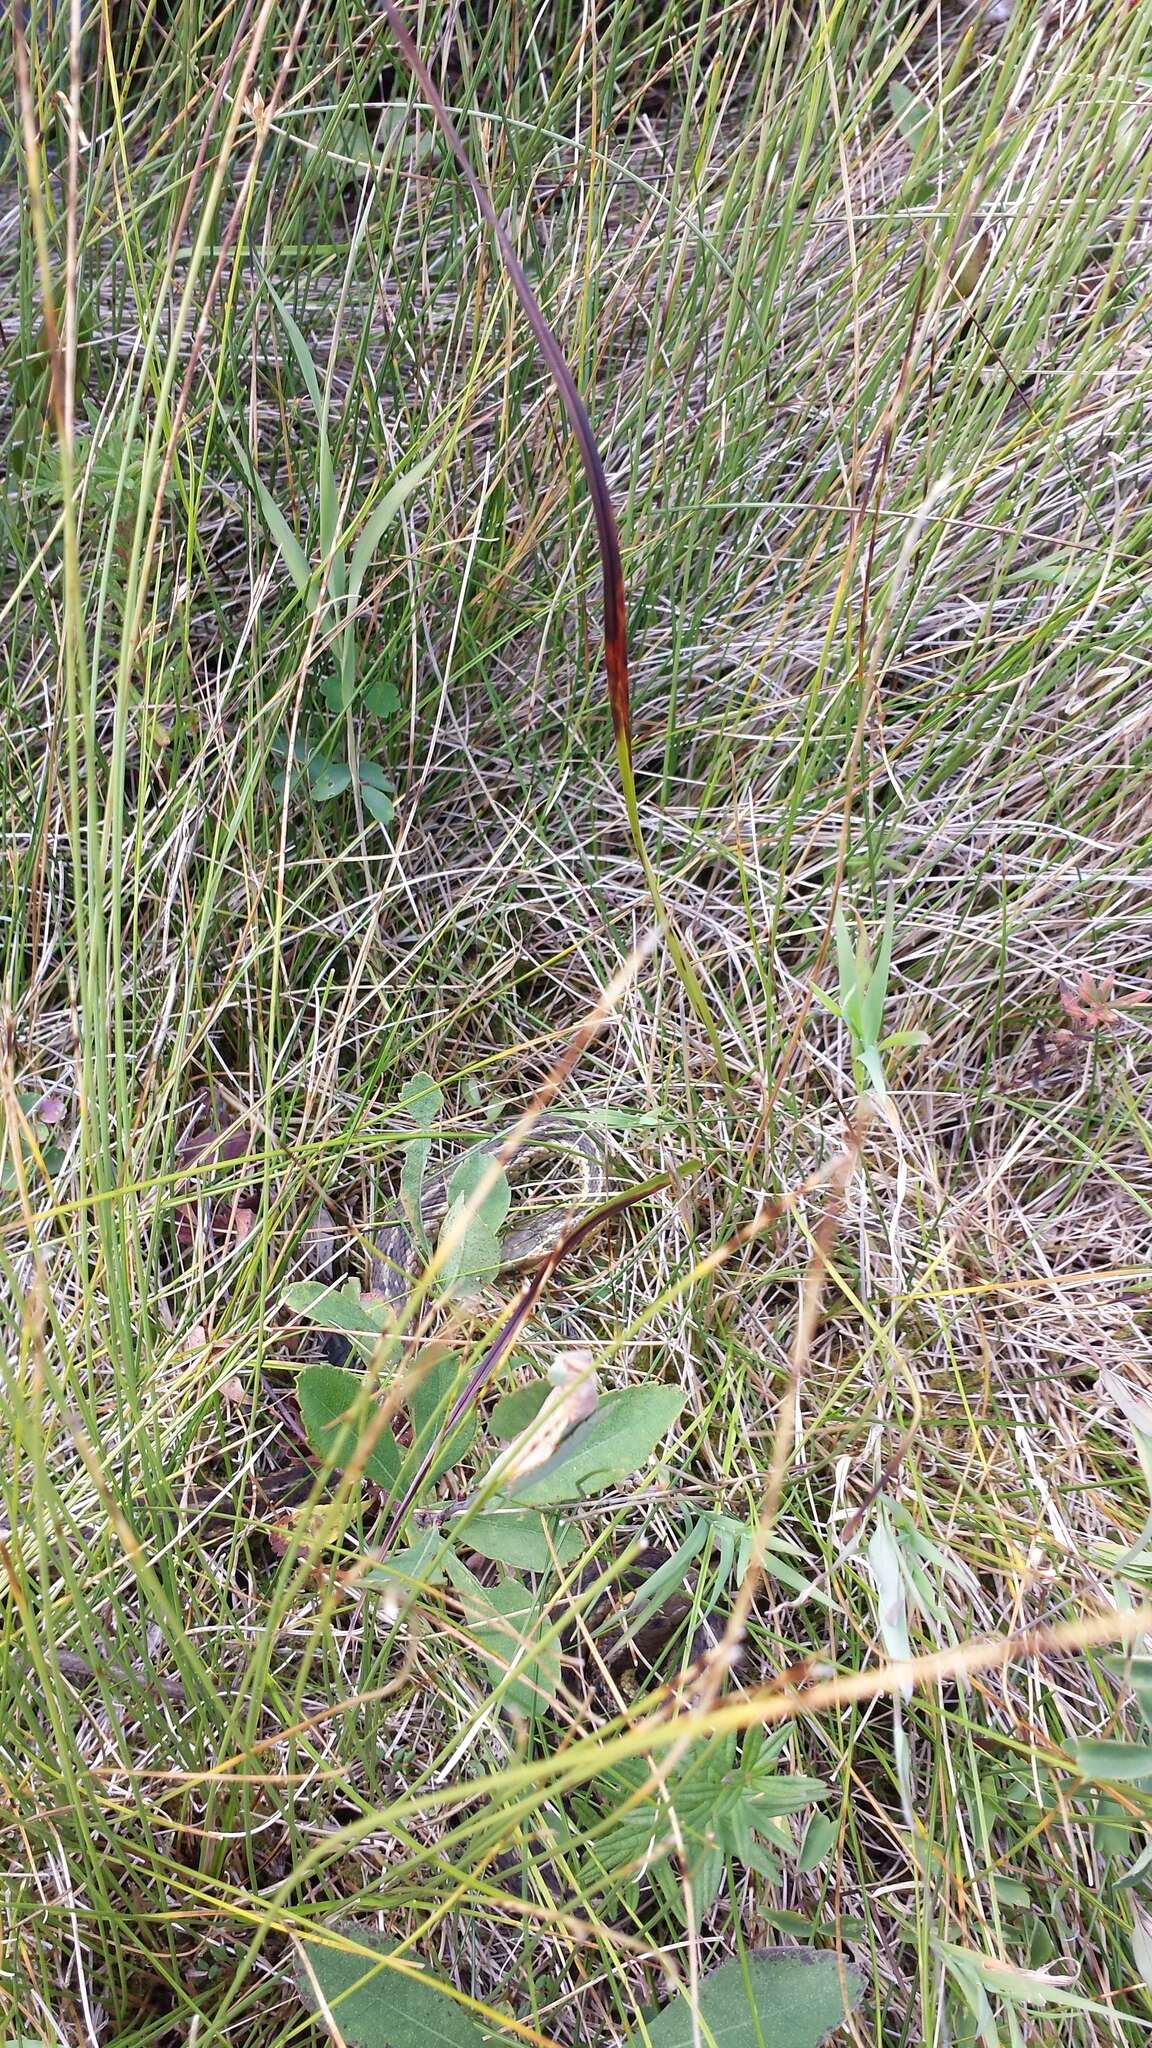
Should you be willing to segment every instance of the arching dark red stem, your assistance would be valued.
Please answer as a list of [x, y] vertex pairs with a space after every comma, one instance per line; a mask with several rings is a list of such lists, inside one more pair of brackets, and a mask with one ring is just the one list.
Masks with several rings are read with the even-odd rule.
[[631, 719], [625, 594], [618, 533], [605, 473], [588, 415], [560, 346], [546, 320], [515, 249], [489, 195], [474, 170], [441, 95], [393, 0], [381, 0], [383, 11], [404, 58], [470, 188], [483, 219], [492, 230], [517, 297], [555, 383], [576, 438], [592, 502], [598, 537], [603, 580], [605, 659], [611, 715], [618, 749], [631, 762]]

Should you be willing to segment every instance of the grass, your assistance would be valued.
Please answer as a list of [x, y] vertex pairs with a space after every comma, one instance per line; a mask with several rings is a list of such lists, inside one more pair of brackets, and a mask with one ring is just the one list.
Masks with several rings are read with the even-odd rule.
[[[1148, 1391], [1152, 1105], [1146, 989], [1152, 952], [1148, 552], [1152, 19], [1145, 4], [982, 13], [864, 7], [426, 8], [420, 36], [588, 398], [618, 506], [630, 602], [636, 770], [644, 835], [725, 1066], [663, 946], [644, 960], [563, 1089], [564, 1107], [604, 1130], [613, 1186], [675, 1178], [553, 1283], [512, 1369], [586, 1343], [610, 1382], [679, 1384], [686, 1407], [659, 1461], [578, 1515], [585, 1563], [611, 1580], [634, 1537], [674, 1553], [702, 1513], [753, 1530], [781, 1446], [790, 1449], [740, 1666], [711, 1720], [767, 1718], [773, 1674], [810, 1659], [834, 1672], [827, 1702], [792, 1712], [782, 1767], [825, 1782], [824, 1830], [767, 1877], [733, 1859], [698, 1931], [681, 1895], [595, 1857], [627, 1795], [626, 1758], [675, 1756], [662, 1811], [675, 1839], [677, 1774], [706, 1747], [646, 1718], [658, 1680], [626, 1686], [579, 1637], [580, 1563], [555, 1582], [554, 1626], [572, 1652], [557, 1710], [525, 1726], [500, 1711], [460, 1610], [430, 1587], [407, 1616], [344, 1581], [381, 1541], [378, 1510], [345, 1488], [289, 1529], [267, 1505], [271, 1474], [301, 1468], [292, 1387], [302, 1341], [282, 1307], [320, 1193], [361, 1248], [400, 1174], [403, 1084], [433, 1072], [456, 1137], [523, 1106], [654, 919], [618, 785], [601, 673], [595, 547], [575, 456], [490, 244], [369, 8], [118, 4], [88, 22], [70, 124], [68, 20], [31, 0], [29, 160], [8, 40], [2, 170], [3, 679], [6, 780], [3, 1601], [0, 1617], [0, 1808], [6, 1888], [0, 2033], [75, 2044], [288, 2043], [310, 2026], [291, 1983], [291, 1937], [336, 1917], [374, 1922], [463, 1990], [550, 2041], [616, 2041], [672, 1971], [689, 1980], [740, 1946], [804, 1935], [861, 1963], [870, 1992], [844, 2037], [885, 2043], [1141, 2041], [1152, 2020], [1137, 1860], [1152, 1828], [1146, 1784], [1094, 1785], [1068, 1744], [1142, 1734], [1134, 1695], [1105, 1643], [886, 1691], [883, 1662], [1090, 1619], [1145, 1597], [1147, 1496], [1130, 1402]], [[313, 354], [347, 544], [399, 473], [437, 459], [382, 541], [359, 602], [356, 703], [325, 700], [346, 616], [301, 598], [262, 519], [251, 467], [319, 562], [320, 419], [269, 291], [281, 293]], [[877, 948], [891, 904], [883, 1114], [863, 1133], [810, 1344], [795, 1341], [827, 1199], [817, 1191], [715, 1262], [758, 1211], [835, 1157], [857, 1100], [854, 1038], [836, 1009], [835, 908]], [[39, 186], [43, 256], [78, 349], [72, 445], [52, 424], [33, 200]], [[321, 802], [295, 759], [379, 764], [397, 805], [385, 828], [350, 788]], [[729, 1610], [742, 1560], [698, 1553], [682, 1655], [703, 1613]], [[223, 1169], [188, 1161], [188, 1134], [209, 1115], [250, 1133], [247, 1156]], [[442, 1310], [462, 1346], [493, 1326], [509, 1281], [473, 1316]], [[207, 1231], [195, 1203], [208, 1189], [251, 1227]]]

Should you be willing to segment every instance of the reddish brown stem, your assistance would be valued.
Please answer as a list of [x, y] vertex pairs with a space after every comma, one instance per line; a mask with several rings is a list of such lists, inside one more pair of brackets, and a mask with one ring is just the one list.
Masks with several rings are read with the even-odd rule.
[[481, 215], [493, 233], [512, 286], [553, 379], [575, 435], [587, 481], [597, 529], [603, 580], [605, 656], [610, 708], [618, 747], [631, 759], [631, 722], [626, 607], [619, 537], [607, 481], [589, 418], [561, 347], [546, 320], [512, 242], [485, 187], [474, 170], [443, 99], [393, 0], [381, 0], [382, 8], [405, 61], [468, 184]]

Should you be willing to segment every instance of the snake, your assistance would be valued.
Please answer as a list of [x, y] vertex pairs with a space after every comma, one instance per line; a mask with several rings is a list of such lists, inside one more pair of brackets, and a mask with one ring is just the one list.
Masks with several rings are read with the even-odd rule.
[[[450, 1206], [452, 1179], [465, 1157], [499, 1158], [511, 1182], [524, 1182], [541, 1164], [563, 1162], [572, 1170], [572, 1181], [562, 1200], [540, 1209], [501, 1236], [499, 1272], [522, 1271], [542, 1261], [575, 1223], [603, 1200], [606, 1188], [604, 1149], [600, 1138], [565, 1115], [543, 1115], [508, 1160], [502, 1157], [520, 1120], [507, 1121], [471, 1146], [461, 1147], [424, 1173], [419, 1200], [420, 1235], [432, 1244]], [[401, 1202], [390, 1200], [373, 1237], [368, 1296], [395, 1311], [402, 1310], [422, 1267], [419, 1236]], [[331, 1216], [325, 1210], [313, 1226], [312, 1264], [317, 1267], [331, 1262]]]

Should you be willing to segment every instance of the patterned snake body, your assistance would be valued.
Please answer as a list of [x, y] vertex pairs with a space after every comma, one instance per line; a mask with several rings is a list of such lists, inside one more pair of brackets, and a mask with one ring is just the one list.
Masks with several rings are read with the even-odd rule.
[[[504, 1167], [510, 1181], [523, 1181], [536, 1166], [563, 1162], [571, 1169], [573, 1183], [563, 1199], [544, 1208], [501, 1236], [500, 1272], [529, 1267], [545, 1257], [568, 1228], [605, 1197], [606, 1177], [602, 1143], [597, 1135], [561, 1116], [543, 1116]], [[391, 1205], [374, 1239], [370, 1284], [371, 1295], [394, 1308], [402, 1308], [421, 1267], [420, 1250], [410, 1221], [399, 1203]], [[464, 1157], [477, 1155], [493, 1159], [501, 1154], [516, 1124], [508, 1123], [462, 1154], [458, 1153], [425, 1174], [421, 1189], [420, 1220], [425, 1239], [432, 1243], [449, 1207], [450, 1184]]]

